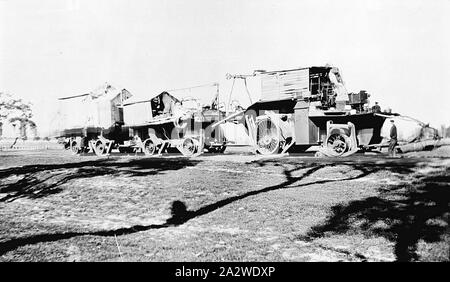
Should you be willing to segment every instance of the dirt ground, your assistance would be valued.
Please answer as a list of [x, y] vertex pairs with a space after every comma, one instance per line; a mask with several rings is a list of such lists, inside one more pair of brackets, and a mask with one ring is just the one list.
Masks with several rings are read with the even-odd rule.
[[312, 154], [296, 154], [275, 158], [265, 158], [251, 154], [247, 148], [229, 148], [224, 155], [204, 155], [189, 159], [180, 156], [154, 157], [114, 154], [108, 158], [98, 158], [92, 155], [76, 156], [61, 150], [17, 152], [0, 152], [0, 261], [397, 261], [450, 261], [450, 159], [436, 156], [410, 155], [391, 160], [382, 155], [356, 155], [342, 159], [314, 158]]

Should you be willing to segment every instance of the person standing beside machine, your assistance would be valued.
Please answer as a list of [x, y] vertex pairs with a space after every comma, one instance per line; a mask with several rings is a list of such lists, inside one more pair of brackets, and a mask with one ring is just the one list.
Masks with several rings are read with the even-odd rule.
[[393, 119], [390, 120], [390, 121], [392, 125], [390, 131], [390, 140], [388, 150], [390, 158], [391, 157], [395, 157], [395, 147], [397, 144], [397, 129]]

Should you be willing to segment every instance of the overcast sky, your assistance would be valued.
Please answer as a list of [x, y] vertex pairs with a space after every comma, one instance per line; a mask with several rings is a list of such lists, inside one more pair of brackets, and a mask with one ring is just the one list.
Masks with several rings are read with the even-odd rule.
[[229, 91], [230, 81], [225, 80], [225, 73], [251, 73], [256, 69], [275, 70], [317, 65], [331, 64], [340, 68], [349, 91], [367, 90], [382, 107], [390, 107], [396, 112], [415, 117], [436, 126], [450, 123], [450, 0], [369, 1], [239, 0], [193, 0], [187, 1], [131, 0], [38, 0], [0, 0], [0, 91], [6, 91], [33, 102], [38, 124], [44, 132], [53, 116], [56, 98], [84, 93], [107, 81], [126, 88], [139, 97], [164, 89], [171, 89], [218, 81], [224, 94]]

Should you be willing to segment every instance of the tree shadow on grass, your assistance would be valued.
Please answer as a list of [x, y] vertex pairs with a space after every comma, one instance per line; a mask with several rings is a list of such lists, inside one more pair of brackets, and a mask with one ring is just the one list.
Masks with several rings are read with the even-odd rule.
[[194, 211], [189, 211], [184, 203], [178, 200], [171, 203], [171, 216], [164, 224], [141, 225], [137, 225], [127, 228], [123, 228], [110, 230], [89, 232], [77, 232], [51, 233], [41, 234], [25, 237], [11, 239], [0, 243], [0, 255], [2, 255], [21, 246], [30, 245], [45, 242], [52, 242], [65, 239], [69, 239], [75, 237], [91, 235], [92, 236], [103, 236], [107, 237], [112, 236], [117, 236], [131, 234], [148, 230], [164, 228], [172, 226], [177, 226], [185, 223], [191, 219], [204, 215], [231, 203], [245, 198], [250, 196], [286, 187], [285, 184], [292, 184], [320, 169], [323, 168], [323, 165], [310, 167], [301, 177], [292, 177], [290, 174], [305, 167], [299, 167], [285, 172], [289, 179], [284, 183], [279, 185], [269, 187], [259, 190], [251, 191], [242, 195], [228, 198], [200, 208]]
[[[0, 193], [5, 193], [6, 195], [0, 198], [0, 202], [10, 202], [20, 198], [39, 198], [54, 194], [62, 191], [61, 185], [68, 183], [73, 180], [90, 178], [98, 176], [118, 176], [129, 177], [154, 175], [168, 171], [178, 170], [190, 166], [196, 166], [200, 161], [183, 158], [168, 159], [158, 158], [146, 158], [144, 159], [136, 159], [125, 161], [119, 161], [112, 159], [103, 159], [92, 161], [78, 162], [61, 164], [39, 165], [33, 165], [11, 168], [0, 170]], [[14, 179], [7, 180], [8, 177], [14, 177]], [[16, 178], [20, 179], [15, 181]]]
[[[311, 185], [335, 183], [354, 180], [362, 178], [379, 171], [388, 169], [402, 174], [407, 174], [412, 172], [415, 164], [400, 165], [395, 163], [370, 164], [356, 163], [346, 160], [334, 161], [329, 159], [322, 161], [305, 163], [289, 170], [284, 168], [285, 181], [277, 185], [271, 186], [258, 190], [253, 190], [240, 195], [230, 197], [213, 203], [192, 211], [188, 210], [182, 201], [175, 201], [177, 208], [175, 209], [178, 213], [173, 214], [169, 222], [175, 224], [182, 224], [189, 220], [206, 214], [216, 210], [234, 202], [263, 193], [288, 188], [297, 188], [306, 187]], [[325, 167], [332, 167], [337, 165], [345, 165], [351, 168], [352, 171], [357, 171], [358, 175], [335, 179], [324, 179], [301, 183], [297, 183]], [[280, 166], [279, 161], [268, 160], [255, 163], [260, 166], [265, 166], [269, 164]], [[305, 168], [307, 170], [299, 176], [294, 176], [294, 173]]]
[[[415, 175], [414, 180], [407, 184], [393, 185], [379, 189], [379, 196], [371, 197], [334, 206], [331, 210], [331, 214], [324, 223], [313, 227], [307, 232], [306, 236], [300, 236], [301, 239], [311, 240], [335, 234], [361, 233], [368, 237], [381, 235], [395, 244], [394, 253], [398, 261], [414, 261], [419, 259], [417, 252], [418, 243], [421, 239], [426, 242], [438, 242], [443, 240], [443, 236], [450, 236], [450, 168], [427, 175]], [[450, 254], [447, 254], [446, 260], [450, 260]]]
[[[138, 225], [127, 228], [123, 228], [110, 230], [89, 232], [75, 232], [44, 234], [40, 234], [27, 237], [17, 238], [11, 239], [0, 243], [0, 255], [22, 246], [44, 242], [51, 242], [81, 236], [91, 235], [94, 236], [117, 236], [131, 234], [149, 230], [181, 225], [192, 219], [205, 215], [230, 204], [243, 199], [276, 190], [291, 188], [297, 189], [303, 187], [316, 184], [323, 184], [347, 181], [362, 178], [378, 171], [388, 169], [403, 173], [408, 173], [412, 172], [413, 163], [409, 165], [385, 164], [356, 164], [351, 161], [339, 162], [339, 164], [344, 164], [359, 172], [356, 176], [352, 176], [339, 179], [331, 179], [319, 180], [302, 183], [297, 183], [323, 168], [336, 165], [331, 161], [326, 162], [316, 162], [304, 163], [290, 170], [284, 168], [285, 181], [277, 185], [270, 186], [259, 190], [254, 190], [235, 196], [226, 198], [204, 206], [196, 210], [189, 210], [181, 200], [172, 201], [172, 215], [164, 224], [142, 225]], [[299, 176], [294, 176], [294, 173], [303, 169], [307, 170]], [[259, 163], [262, 166], [267, 165]]]

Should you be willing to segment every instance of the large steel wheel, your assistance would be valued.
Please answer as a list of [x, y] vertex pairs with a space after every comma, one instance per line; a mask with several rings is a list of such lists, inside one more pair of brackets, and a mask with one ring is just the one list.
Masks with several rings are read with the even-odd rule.
[[190, 157], [197, 153], [199, 149], [199, 145], [197, 140], [196, 140], [192, 138], [188, 137], [184, 139], [181, 145], [181, 150], [180, 150], [183, 155], [187, 157]]
[[144, 149], [143, 147], [144, 154], [150, 156], [154, 154], [156, 150], [156, 146], [154, 142], [150, 139], [148, 139], [144, 141]]
[[336, 133], [329, 136], [326, 143], [328, 148], [332, 150], [333, 152], [339, 156], [345, 153], [348, 149], [348, 137], [342, 134], [338, 134]]
[[106, 144], [101, 140], [97, 140], [95, 143], [95, 150], [94, 150], [97, 156], [105, 156], [107, 153]]
[[279, 152], [280, 148], [280, 132], [279, 128], [269, 117], [265, 117], [257, 122], [256, 149], [258, 153], [265, 155], [275, 154]]
[[72, 140], [70, 145], [70, 149], [72, 153], [72, 154], [76, 155], [80, 153], [81, 153], [81, 149], [78, 143], [74, 140]]

